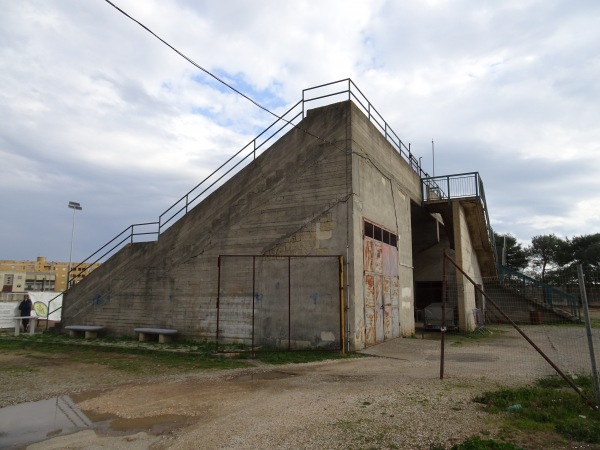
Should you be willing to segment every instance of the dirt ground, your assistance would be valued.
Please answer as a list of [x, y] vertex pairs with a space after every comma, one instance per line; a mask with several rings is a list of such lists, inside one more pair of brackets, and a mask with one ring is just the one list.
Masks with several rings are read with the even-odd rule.
[[[474, 434], [496, 438], [500, 430], [497, 416], [488, 415], [471, 399], [477, 394], [503, 386], [525, 384], [536, 376], [551, 373], [543, 359], [533, 355], [514, 333], [504, 331], [489, 339], [470, 341], [459, 339], [448, 342], [444, 371], [444, 379], [440, 381], [440, 342], [432, 339], [396, 339], [367, 350], [362, 358], [280, 366], [258, 365], [253, 368], [164, 376], [159, 373], [128, 375], [92, 364], [70, 363], [55, 365], [37, 362], [35, 352], [0, 354], [0, 365], [29, 365], [36, 370], [27, 371], [25, 384], [18, 373], [5, 375], [0, 381], [5, 388], [0, 397], [3, 405], [67, 395], [92, 423], [92, 427], [67, 435], [55, 431], [27, 449], [97, 449], [101, 448], [162, 449], [265, 449], [353, 449], [371, 448], [428, 449], [435, 444], [452, 445]], [[514, 436], [518, 440], [528, 443], [527, 448], [595, 448], [566, 442], [555, 436], [545, 436], [538, 442], [537, 436]], [[566, 327], [550, 339], [541, 326], [530, 331], [544, 342], [549, 353], [561, 351], [560, 347], [574, 331]]]

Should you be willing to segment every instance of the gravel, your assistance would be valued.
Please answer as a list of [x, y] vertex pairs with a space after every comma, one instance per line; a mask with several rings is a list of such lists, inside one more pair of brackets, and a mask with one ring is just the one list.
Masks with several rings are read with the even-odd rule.
[[[428, 449], [435, 444], [448, 447], [475, 434], [496, 437], [499, 429], [494, 417], [486, 413], [471, 399], [477, 394], [503, 386], [524, 384], [548, 369], [536, 363], [536, 370], [503, 370], [504, 363], [499, 348], [511, 349], [515, 344], [514, 336], [506, 335], [505, 343], [486, 341], [449, 346], [446, 376], [440, 381], [439, 342], [419, 339], [397, 339], [366, 350], [366, 357], [305, 364], [278, 366], [261, 365], [255, 368], [165, 376], [150, 374], [131, 376], [90, 364], [58, 366], [53, 370], [33, 370], [25, 375], [4, 370], [0, 372], [3, 391], [0, 400], [3, 405], [67, 394], [72, 395], [82, 410], [91, 417], [102, 416], [122, 421], [121, 437], [111, 428], [78, 433], [69, 437], [60, 436], [36, 445], [36, 449], [62, 448], [243, 449], [364, 449], [369, 448]], [[144, 430], [132, 424], [150, 418], [162, 427]], [[0, 355], [0, 364], [16, 366], [15, 355]], [[524, 354], [522, 361], [532, 359], [530, 354]]]

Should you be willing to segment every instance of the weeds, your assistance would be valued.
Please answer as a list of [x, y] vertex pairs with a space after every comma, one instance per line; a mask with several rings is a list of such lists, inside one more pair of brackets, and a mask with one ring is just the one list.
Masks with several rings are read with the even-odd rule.
[[[592, 443], [600, 443], [600, 412], [591, 410], [582, 400], [579, 395], [572, 390], [566, 382], [557, 376], [553, 376], [539, 380], [533, 386], [511, 389], [502, 389], [492, 392], [487, 392], [475, 398], [474, 401], [485, 405], [488, 412], [496, 414], [505, 413], [508, 426], [522, 431], [553, 431], [568, 439]], [[574, 383], [583, 391], [583, 395], [589, 398], [594, 398], [593, 381], [590, 376], [584, 375], [573, 377]]]
[[[478, 436], [475, 435], [466, 440], [462, 443], [453, 445], [449, 450], [524, 450], [519, 445], [506, 442], [499, 442], [492, 439], [482, 439]], [[447, 448], [444, 444], [434, 443], [430, 445], [428, 450], [447, 450]]]
[[341, 355], [335, 352], [317, 351], [279, 352], [280, 351], [249, 353], [245, 347], [239, 345], [219, 346], [232, 354], [235, 358], [228, 358], [220, 353], [216, 353], [216, 344], [212, 342], [188, 342], [179, 340], [168, 344], [159, 344], [155, 342], [140, 342], [132, 338], [103, 338], [91, 340], [72, 338], [58, 334], [41, 334], [33, 336], [24, 335], [19, 337], [4, 336], [0, 337], [0, 351], [28, 351], [30, 357], [39, 358], [65, 359], [69, 361], [104, 365], [113, 369], [131, 372], [142, 372], [159, 368], [162, 373], [182, 371], [237, 368], [252, 366], [248, 360], [252, 358], [268, 364], [302, 363], [360, 356], [356, 355]]

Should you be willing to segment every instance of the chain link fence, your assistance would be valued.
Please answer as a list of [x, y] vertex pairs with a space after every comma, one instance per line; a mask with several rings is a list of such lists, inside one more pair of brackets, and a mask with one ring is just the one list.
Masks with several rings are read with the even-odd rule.
[[[580, 375], [595, 375], [593, 356], [597, 362], [600, 356], [600, 300], [598, 296], [600, 281], [598, 272], [590, 271], [583, 277], [589, 313], [590, 329], [585, 326], [585, 303], [582, 298], [582, 286], [577, 277], [569, 274], [557, 279], [550, 285], [510, 270], [501, 270], [498, 277], [483, 279], [483, 285], [478, 285], [460, 269], [450, 257], [445, 256], [444, 299], [445, 309], [442, 325], [442, 347], [440, 377], [471, 370], [484, 378], [496, 379], [500, 373], [503, 380], [526, 381], [557, 374], [571, 380]], [[454, 326], [464, 333], [454, 335], [445, 333]]]

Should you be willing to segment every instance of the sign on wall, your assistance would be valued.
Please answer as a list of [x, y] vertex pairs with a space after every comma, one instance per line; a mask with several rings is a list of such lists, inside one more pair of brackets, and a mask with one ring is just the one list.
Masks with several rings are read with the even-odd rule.
[[[62, 295], [55, 292], [27, 292], [33, 304], [31, 315], [37, 315], [45, 318], [49, 309], [50, 313], [49, 320], [57, 321], [61, 321], [61, 309], [54, 311], [62, 306]], [[20, 301], [12, 301], [8, 302], [0, 302], [0, 328], [14, 328], [15, 324], [14, 317], [19, 316], [20, 312], [18, 308]]]

